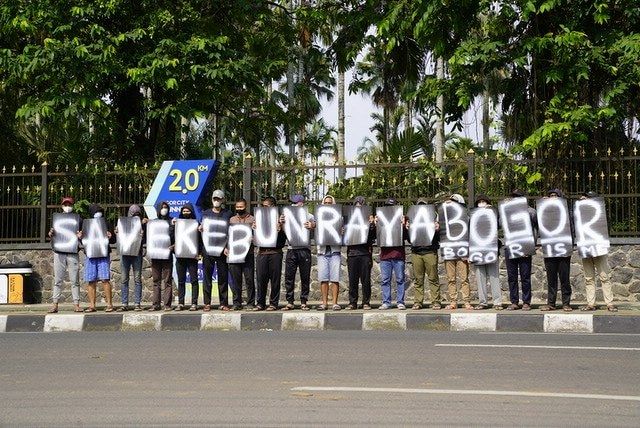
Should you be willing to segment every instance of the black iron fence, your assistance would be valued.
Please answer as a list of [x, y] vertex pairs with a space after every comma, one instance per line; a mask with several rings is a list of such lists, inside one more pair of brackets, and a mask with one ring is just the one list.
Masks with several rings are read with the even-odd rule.
[[[308, 165], [294, 163], [275, 166], [247, 157], [221, 166], [213, 186], [225, 189], [229, 201], [243, 197], [256, 206], [264, 196], [273, 196], [284, 204], [292, 193], [303, 193], [312, 207], [326, 194], [332, 194], [341, 202], [350, 202], [357, 195], [365, 196], [372, 205], [379, 205], [392, 196], [402, 204], [410, 205], [422, 196], [435, 203], [451, 193], [460, 193], [471, 203], [480, 192], [496, 200], [506, 197], [515, 188], [521, 188], [532, 201], [551, 187], [559, 187], [572, 199], [585, 190], [593, 190], [604, 196], [607, 204], [611, 236], [639, 238], [640, 166], [637, 148], [630, 152], [587, 153], [583, 151], [562, 153], [542, 153], [533, 158], [519, 159], [499, 153], [476, 155], [472, 152], [453, 156], [438, 164], [432, 159], [418, 159], [412, 162], [401, 162], [391, 159], [384, 163], [371, 164], [351, 163], [344, 165], [328, 165], [318, 162]], [[125, 169], [116, 166], [88, 165], [61, 168], [44, 165], [40, 167], [0, 167], [0, 244], [21, 243], [44, 243], [53, 212], [58, 209], [61, 197], [68, 194], [74, 196], [76, 200], [101, 203], [112, 218], [125, 213], [128, 205], [144, 203], [157, 171], [144, 166]]]

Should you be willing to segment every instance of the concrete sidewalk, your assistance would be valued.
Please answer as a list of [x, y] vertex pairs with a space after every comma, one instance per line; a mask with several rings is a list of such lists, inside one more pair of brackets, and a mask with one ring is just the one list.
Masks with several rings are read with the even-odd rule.
[[420, 310], [380, 310], [302, 311], [297, 309], [292, 311], [256, 312], [247, 310], [227, 312], [216, 310], [209, 312], [198, 311], [166, 312], [136, 312], [132, 311], [105, 313], [103, 306], [95, 313], [73, 313], [73, 305], [61, 303], [58, 314], [47, 314], [50, 304], [0, 306], [0, 332], [110, 331], [155, 331], [200, 330], [223, 331], [258, 330], [274, 331], [283, 330], [415, 330], [448, 331], [604, 333], [640, 334], [640, 304], [626, 303], [619, 304], [620, 312], [614, 313], [601, 309], [594, 312], [581, 312], [575, 305], [573, 312], [554, 311], [542, 312], [536, 307], [529, 312], [484, 310], [478, 311], [459, 309], [453, 311], [424, 309]]

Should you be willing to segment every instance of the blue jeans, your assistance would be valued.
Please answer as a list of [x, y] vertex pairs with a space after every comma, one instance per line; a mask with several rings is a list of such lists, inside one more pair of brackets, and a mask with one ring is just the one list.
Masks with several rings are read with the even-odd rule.
[[142, 293], [142, 255], [136, 256], [129, 256], [123, 255], [121, 257], [122, 277], [121, 296], [123, 305], [128, 305], [129, 297], [129, 277], [131, 267], [133, 267], [133, 273], [135, 289], [134, 294], [135, 304], [138, 305], [141, 303]]
[[395, 276], [397, 287], [397, 292], [396, 299], [398, 304], [404, 304], [405, 284], [405, 260], [380, 260], [380, 266], [382, 281], [381, 287], [382, 291], [382, 303], [389, 305], [391, 304], [391, 279], [393, 273]]

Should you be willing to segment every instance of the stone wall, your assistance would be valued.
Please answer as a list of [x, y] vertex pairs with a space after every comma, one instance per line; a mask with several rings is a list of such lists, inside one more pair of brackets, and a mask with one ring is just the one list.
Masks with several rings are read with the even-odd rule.
[[[613, 246], [609, 258], [615, 301], [640, 301], [640, 246]], [[0, 264], [28, 261], [33, 265], [34, 273], [28, 282], [36, 301], [51, 302], [53, 278], [53, 265], [51, 250], [0, 250]], [[540, 255], [535, 255], [533, 264], [532, 277], [533, 303], [546, 303], [546, 280], [543, 259]], [[579, 258], [574, 252], [571, 265], [571, 283], [573, 290], [572, 301], [583, 302], [585, 298], [583, 269]], [[111, 255], [112, 261], [111, 266], [114, 297], [114, 302], [120, 302], [120, 293], [121, 271], [119, 255], [114, 250]], [[377, 261], [377, 254], [374, 254], [374, 264], [372, 272], [372, 302], [380, 302], [380, 270]], [[151, 298], [151, 275], [149, 261], [145, 259], [143, 266], [143, 302], [149, 302]], [[341, 279], [340, 302], [348, 302], [346, 260], [343, 256]], [[312, 269], [311, 300], [319, 300], [320, 296], [315, 261]], [[501, 259], [500, 280], [503, 292], [503, 302], [508, 302], [508, 288], [504, 260]], [[409, 283], [405, 300], [410, 303], [413, 301], [413, 288], [410, 258], [408, 255], [406, 271]], [[444, 265], [440, 263], [440, 282], [443, 292], [443, 296], [446, 300], [446, 277], [444, 273]], [[473, 268], [471, 268], [470, 280], [473, 299], [477, 299], [477, 290]], [[70, 291], [68, 285], [63, 289], [62, 302], [71, 302]], [[133, 301], [133, 286], [131, 278], [129, 302]], [[82, 279], [84, 255], [81, 252], [80, 258]], [[602, 293], [598, 287], [597, 296], [598, 302], [602, 302]], [[86, 294], [82, 287], [81, 298], [86, 302]], [[299, 287], [296, 287], [296, 302], [299, 298]], [[395, 298], [395, 286], [393, 294]]]

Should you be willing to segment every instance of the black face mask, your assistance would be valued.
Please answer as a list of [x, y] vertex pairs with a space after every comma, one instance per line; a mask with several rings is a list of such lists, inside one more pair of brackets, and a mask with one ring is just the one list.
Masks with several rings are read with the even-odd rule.
[[237, 215], [242, 216], [246, 214], [246, 209], [239, 209], [241, 210], [236, 210]]

